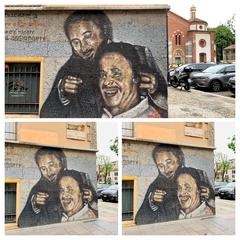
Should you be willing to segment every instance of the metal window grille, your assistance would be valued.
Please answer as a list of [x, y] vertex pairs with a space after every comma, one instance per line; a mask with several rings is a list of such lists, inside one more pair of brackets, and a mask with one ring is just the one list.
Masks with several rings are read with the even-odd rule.
[[9, 123], [5, 123], [5, 139], [7, 140], [11, 140], [16, 141], [17, 139], [16, 123], [14, 122], [7, 122]]
[[122, 125], [122, 132], [123, 136], [128, 137], [133, 137], [133, 122], [123, 122]]
[[134, 181], [132, 180], [126, 180], [122, 182], [122, 220], [125, 221], [129, 220], [133, 220], [133, 206], [134, 198], [133, 200], [134, 194], [133, 196], [134, 190]]
[[5, 63], [5, 113], [38, 113], [39, 107], [39, 96], [40, 74], [40, 63]]
[[15, 223], [16, 221], [16, 183], [5, 183], [5, 223]]

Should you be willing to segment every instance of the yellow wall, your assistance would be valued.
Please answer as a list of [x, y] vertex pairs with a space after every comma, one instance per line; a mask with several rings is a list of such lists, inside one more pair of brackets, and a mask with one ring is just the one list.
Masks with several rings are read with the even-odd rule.
[[28, 143], [40, 145], [54, 146], [56, 147], [76, 149], [96, 149], [96, 144], [93, 139], [92, 134], [96, 134], [93, 128], [93, 123], [85, 123], [84, 133], [87, 139], [78, 140], [80, 139], [73, 139], [67, 138], [67, 123], [63, 122], [44, 122], [40, 123], [36, 122], [22, 122], [17, 124], [18, 126], [18, 142], [23, 143]]
[[[152, 123], [148, 122], [146, 123], [138, 122], [134, 124], [134, 137], [136, 138], [149, 140], [156, 141], [167, 142], [177, 144], [192, 145], [196, 145], [208, 147], [213, 147], [214, 144], [213, 141], [212, 129], [213, 130], [211, 123], [196, 123], [194, 126], [190, 123], [183, 122], [165, 123]], [[204, 135], [201, 137], [200, 135]]]

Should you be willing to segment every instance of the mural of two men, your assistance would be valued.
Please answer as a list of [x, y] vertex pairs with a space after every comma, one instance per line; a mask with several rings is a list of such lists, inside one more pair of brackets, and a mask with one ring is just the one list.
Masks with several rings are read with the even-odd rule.
[[130, 44], [122, 42], [118, 43], [113, 43], [112, 25], [107, 15], [101, 11], [76, 11], [69, 16], [65, 21], [64, 26], [65, 33], [69, 41], [72, 48], [72, 55], [66, 63], [62, 66], [57, 75], [51, 91], [40, 112], [40, 117], [79, 117], [83, 118], [112, 117], [167, 117], [168, 113], [167, 100], [167, 85], [165, 80], [149, 49], [145, 47]]
[[97, 197], [96, 192], [91, 182], [87, 173], [67, 169], [67, 163], [65, 153], [60, 149], [43, 147], [38, 150], [35, 155], [35, 161], [41, 173], [41, 179], [32, 187], [26, 203], [18, 219], [18, 227], [26, 227], [35, 226], [74, 220], [76, 219], [97, 217], [98, 213], [97, 208]]
[[189, 167], [185, 167], [185, 158], [180, 146], [165, 144], [160, 144], [153, 149], [153, 158], [158, 170], [158, 176], [149, 186], [142, 204], [137, 213], [135, 220], [136, 224], [145, 224], [175, 220], [196, 217], [212, 215], [215, 213], [214, 203], [215, 199], [213, 188], [205, 172], [202, 170]]

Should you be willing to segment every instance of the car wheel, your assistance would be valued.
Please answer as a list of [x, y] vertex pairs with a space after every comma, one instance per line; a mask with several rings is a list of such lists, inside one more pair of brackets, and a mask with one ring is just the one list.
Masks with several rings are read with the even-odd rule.
[[211, 83], [210, 87], [213, 92], [219, 92], [221, 89], [221, 83], [217, 80], [213, 80]]
[[177, 88], [179, 84], [177, 78], [173, 78], [175, 79], [171, 79], [170, 82], [171, 86], [175, 88]]
[[224, 197], [220, 196], [219, 195], [220, 199], [224, 199], [222, 198]]

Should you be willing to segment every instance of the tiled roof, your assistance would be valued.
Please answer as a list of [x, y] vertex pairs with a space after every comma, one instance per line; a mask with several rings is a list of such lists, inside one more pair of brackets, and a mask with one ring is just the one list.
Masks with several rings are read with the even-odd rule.
[[235, 49], [235, 44], [233, 44], [229, 46], [223, 49]]

